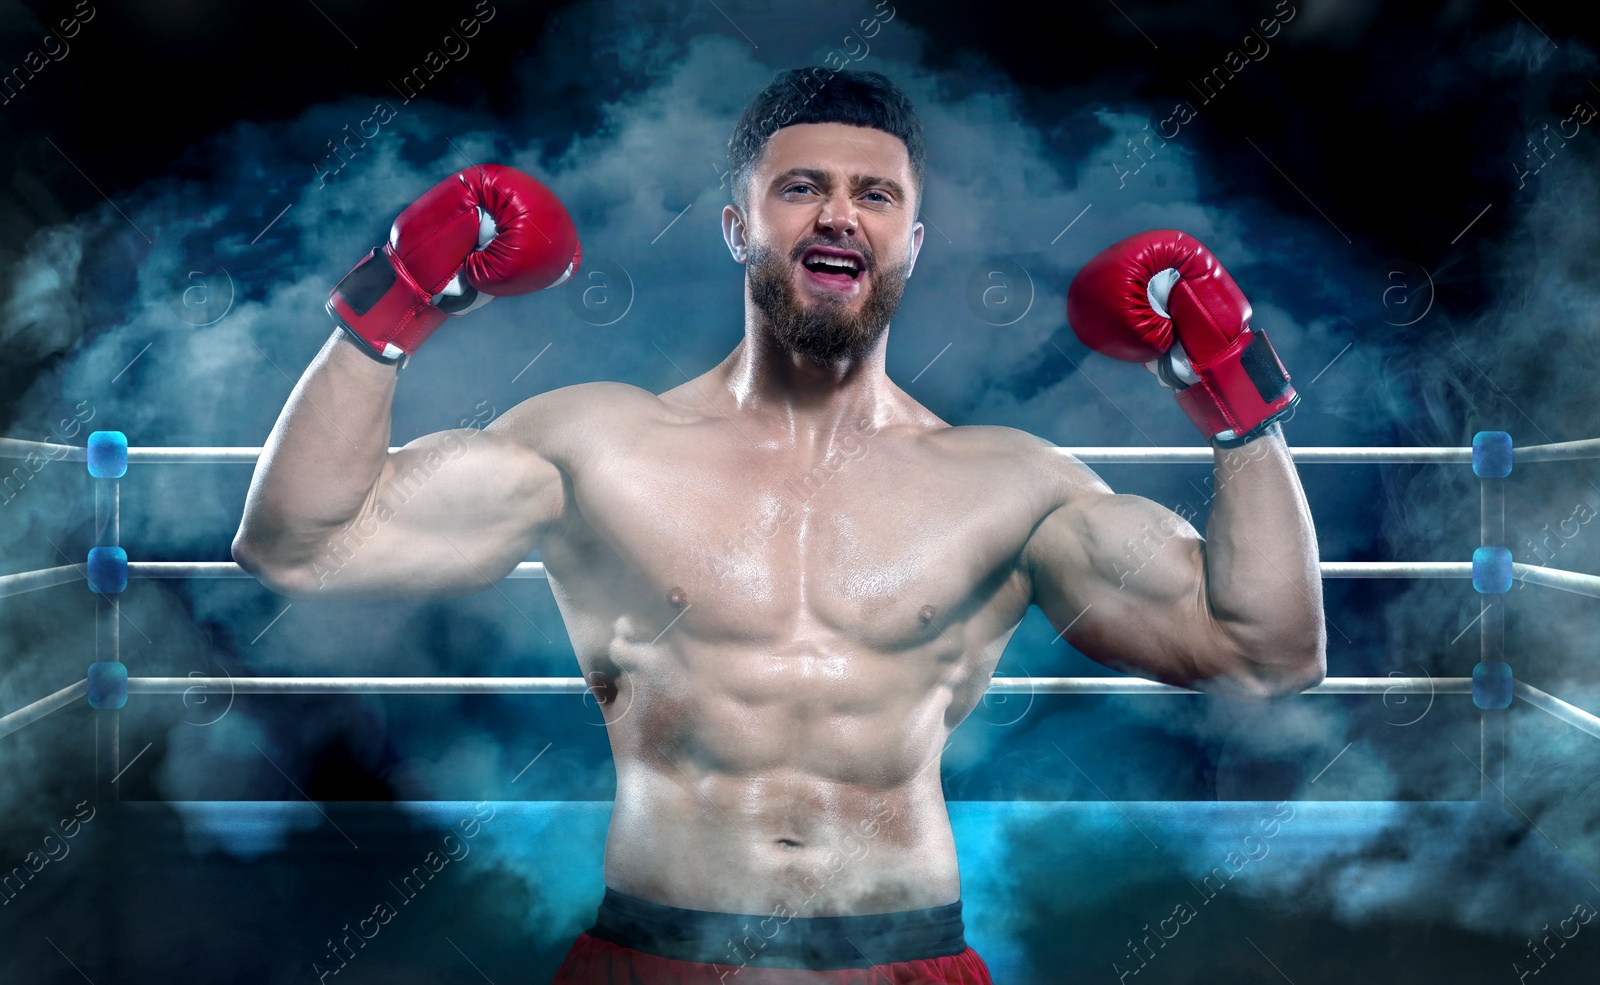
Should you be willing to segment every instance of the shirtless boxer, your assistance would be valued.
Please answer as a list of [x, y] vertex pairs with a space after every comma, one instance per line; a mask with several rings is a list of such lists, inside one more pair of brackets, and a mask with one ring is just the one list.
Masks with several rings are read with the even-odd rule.
[[578, 237], [559, 202], [531, 177], [495, 165], [468, 169], [433, 188], [396, 220], [388, 249], [376, 250], [335, 288], [328, 307], [341, 323], [292, 393], [260, 459], [232, 553], [270, 589], [295, 598], [460, 596], [494, 584], [537, 548], [584, 674], [600, 700], [618, 773], [598, 920], [571, 948], [557, 982], [989, 982], [982, 960], [963, 942], [957, 862], [937, 764], [947, 737], [981, 699], [1008, 639], [1033, 603], [1082, 652], [1120, 671], [1233, 697], [1266, 698], [1305, 689], [1325, 673], [1321, 591], [1311, 518], [1277, 422], [1296, 397], [1237, 287], [1207, 250], [1179, 232], [1142, 233], [1088, 263], [1067, 292], [1072, 326], [1096, 350], [1151, 366], [1213, 446], [1218, 480], [1206, 538], [1158, 503], [1112, 492], [1091, 470], [1042, 439], [1008, 427], [947, 425], [885, 376], [886, 332], [922, 242], [923, 138], [907, 98], [879, 74], [782, 73], [744, 112], [729, 147], [733, 192], [722, 225], [733, 260], [746, 265], [744, 338], [718, 366], [661, 394], [606, 381], [566, 387], [528, 398], [482, 430], [441, 431], [387, 452], [397, 368], [451, 311], [562, 283], [579, 260]]

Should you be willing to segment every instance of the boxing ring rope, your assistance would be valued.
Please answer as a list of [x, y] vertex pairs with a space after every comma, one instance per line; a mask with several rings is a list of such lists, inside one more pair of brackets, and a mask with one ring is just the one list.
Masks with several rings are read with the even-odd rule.
[[[130, 562], [126, 563], [129, 578], [156, 579], [254, 579], [235, 562]], [[50, 587], [70, 581], [87, 579], [87, 572], [84, 565], [73, 564], [27, 572], [0, 576], [0, 598]], [[543, 563], [522, 561], [505, 577], [519, 579], [546, 579]]]
[[[260, 458], [260, 447], [129, 447], [121, 432], [99, 431], [83, 447], [0, 437], [0, 458], [83, 461], [95, 478], [96, 547], [85, 565], [71, 564], [0, 576], [0, 598], [85, 579], [97, 595], [95, 660], [88, 677], [0, 718], [1, 737], [85, 698], [108, 719], [110, 729], [98, 730], [97, 761], [106, 756], [116, 770], [119, 714], [127, 695], [223, 690], [231, 694], [427, 694], [450, 693], [578, 694], [590, 691], [583, 678], [458, 678], [129, 677], [119, 660], [117, 609], [107, 596], [122, 592], [128, 579], [226, 579], [253, 578], [234, 562], [128, 561], [118, 544], [120, 513], [118, 481], [128, 464], [253, 464]], [[1296, 464], [1471, 464], [1480, 481], [1480, 545], [1471, 562], [1320, 562], [1321, 578], [1471, 579], [1480, 596], [1480, 661], [1471, 677], [1329, 677], [1303, 694], [1471, 694], [1481, 710], [1482, 798], [1503, 797], [1506, 723], [1503, 714], [1514, 696], [1585, 733], [1600, 739], [1600, 718], [1512, 676], [1504, 658], [1504, 610], [1488, 596], [1506, 594], [1513, 579], [1600, 599], [1600, 576], [1513, 562], [1504, 544], [1504, 481], [1515, 463], [1600, 459], [1600, 438], [1514, 448], [1506, 432], [1479, 432], [1471, 447], [1305, 447], [1289, 449]], [[1196, 694], [1189, 689], [1131, 677], [1032, 678], [993, 678], [987, 691], [999, 694]], [[1209, 464], [1215, 461], [1210, 447], [1063, 447], [1056, 450], [1090, 464]], [[506, 577], [548, 580], [543, 563], [523, 561]], [[115, 552], [99, 559], [97, 586], [95, 551]]]
[[0, 736], [6, 735], [46, 716], [76, 701], [87, 696], [87, 678], [76, 682], [22, 708], [0, 718]]
[[[131, 677], [126, 680], [128, 694], [187, 694], [199, 690], [230, 694], [580, 694], [593, 689], [579, 677], [526, 678], [486, 677], [336, 677], [322, 678], [274, 677], [241, 678], [192, 676], [188, 677]], [[1143, 679], [1115, 677], [994, 677], [987, 692], [999, 694], [1199, 694], [1203, 692]], [[1472, 678], [1384, 677], [1331, 677], [1301, 693], [1312, 694], [1472, 694]], [[88, 686], [85, 678], [0, 719], [0, 736], [7, 735], [85, 697]], [[1600, 739], [1600, 718], [1519, 680], [1513, 684], [1520, 697], [1556, 718]]]
[[[1289, 448], [1294, 461], [1303, 464], [1466, 464], [1472, 461], [1471, 447], [1438, 446], [1306, 446]], [[1211, 464], [1214, 459], [1210, 447], [1170, 447], [1062, 446], [1056, 450], [1090, 464], [1159, 463], [1178, 464]], [[127, 448], [126, 457], [129, 464], [254, 464], [263, 450], [259, 447], [217, 447], [149, 446]], [[1512, 448], [1514, 463], [1600, 459], [1600, 438]], [[33, 453], [57, 460], [86, 461], [86, 447], [0, 437], [0, 458], [24, 458]]]
[[[1325, 579], [1470, 579], [1473, 573], [1471, 562], [1320, 562], [1321, 576]], [[159, 579], [254, 579], [235, 562], [130, 562], [126, 565], [129, 578]], [[1515, 562], [1512, 568], [1514, 579], [1600, 599], [1600, 576]], [[86, 578], [85, 566], [75, 564], [0, 576], [0, 597], [20, 594]], [[521, 562], [505, 577], [511, 579], [548, 579], [544, 566], [541, 562]]]
[[[188, 694], [196, 691], [230, 695], [261, 694], [579, 694], [593, 690], [581, 677], [522, 678], [490, 677], [189, 677], [129, 677], [126, 681], [126, 694]], [[1137, 678], [1109, 677], [1060, 678], [994, 677], [987, 692], [999, 694], [1201, 694], [1193, 690]], [[1472, 678], [1382, 677], [1329, 678], [1302, 693], [1315, 694], [1471, 694]], [[7, 735], [86, 696], [88, 683], [85, 678], [0, 719], [0, 736]], [[1533, 688], [1538, 699], [1529, 702], [1600, 738], [1600, 719]]]

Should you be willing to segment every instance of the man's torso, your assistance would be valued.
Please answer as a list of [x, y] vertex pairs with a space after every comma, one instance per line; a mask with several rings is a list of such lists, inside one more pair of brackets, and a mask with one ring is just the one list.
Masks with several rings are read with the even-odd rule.
[[1043, 442], [1010, 428], [948, 427], [896, 390], [902, 404], [882, 421], [844, 429], [829, 446], [796, 452], [805, 442], [770, 434], [756, 421], [705, 403], [705, 377], [663, 395], [609, 383], [594, 398], [607, 410], [538, 443], [568, 481], [566, 517], [541, 541], [541, 556], [581, 666], [605, 717], [619, 779], [604, 865], [606, 884], [630, 896], [692, 909], [819, 916], [932, 907], [957, 900], [960, 886], [937, 762], [950, 732], [981, 700], [1000, 653], [1030, 604], [1031, 586], [1018, 556], [1037, 522], [1061, 500]]

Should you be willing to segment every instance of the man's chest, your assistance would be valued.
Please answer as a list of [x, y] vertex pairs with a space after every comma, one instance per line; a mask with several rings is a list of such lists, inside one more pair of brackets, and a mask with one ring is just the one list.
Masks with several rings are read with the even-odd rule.
[[877, 435], [807, 460], [755, 447], [662, 439], [595, 456], [574, 472], [572, 490], [580, 522], [563, 550], [547, 551], [547, 563], [574, 596], [604, 607], [606, 593], [619, 609], [657, 608], [658, 618], [681, 619], [686, 629], [712, 637], [791, 637], [807, 626], [818, 632], [836, 631], [873, 648], [894, 649], [926, 642], [993, 599], [1014, 576], [1015, 561], [1039, 517], [1039, 496], [993, 463], [945, 456], [923, 447]]

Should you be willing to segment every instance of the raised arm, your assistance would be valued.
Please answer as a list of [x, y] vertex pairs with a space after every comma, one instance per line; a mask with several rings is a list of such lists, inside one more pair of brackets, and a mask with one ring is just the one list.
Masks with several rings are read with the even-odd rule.
[[1319, 558], [1311, 516], [1278, 423], [1299, 400], [1265, 334], [1250, 328], [1251, 306], [1219, 261], [1193, 238], [1172, 230], [1156, 230], [1124, 239], [1088, 261], [1068, 289], [1068, 318], [1081, 340], [1106, 355], [1146, 364], [1175, 393], [1179, 404], [1214, 449], [1214, 502], [1204, 540], [1185, 518], [1140, 497], [1116, 496], [1078, 463], [1065, 464], [1059, 505], [1042, 520], [1025, 550], [1039, 604], [1081, 651], [1113, 666], [1185, 686], [1258, 698], [1300, 690], [1321, 680], [1326, 668]]
[[1248, 699], [1297, 692], [1320, 681], [1325, 671], [1325, 638], [1317, 547], [1311, 517], [1282, 434], [1275, 426], [1245, 446], [1214, 451], [1214, 499], [1204, 539], [1184, 517], [1142, 496], [1116, 495], [1088, 469], [1072, 459], [1058, 465], [1062, 503], [1040, 522], [1023, 552], [1036, 603], [1073, 647], [1114, 669], [1176, 685]]
[[274, 590], [298, 597], [462, 594], [500, 579], [533, 548], [541, 531], [564, 510], [561, 473], [539, 450], [538, 435], [549, 434], [576, 405], [570, 394], [523, 402], [512, 417], [485, 428], [452, 430], [418, 439], [390, 455], [390, 413], [398, 369], [449, 314], [464, 314], [499, 295], [525, 293], [560, 284], [575, 271], [579, 256], [576, 232], [560, 203], [530, 175], [486, 164], [450, 176], [401, 213], [386, 244], [373, 250], [334, 290], [327, 307], [340, 327], [299, 381], [268, 440], [255, 472], [233, 551], [235, 560]]
[[502, 578], [539, 543], [541, 535], [567, 508], [562, 472], [538, 451], [529, 435], [555, 432], [577, 409], [574, 398], [560, 390], [533, 398], [480, 430], [466, 427], [424, 436], [389, 454], [391, 404], [396, 370], [379, 365], [336, 335], [317, 356], [289, 398], [257, 465], [233, 548], [233, 558], [275, 592], [297, 598], [451, 596], [480, 589]]

